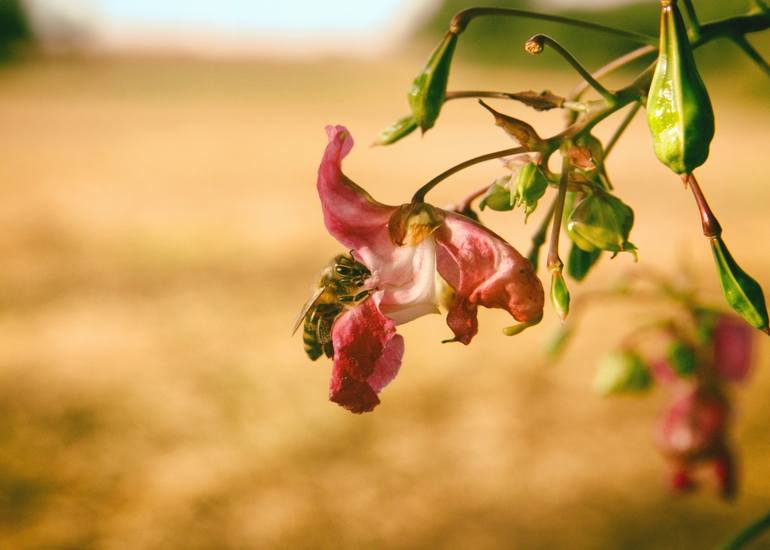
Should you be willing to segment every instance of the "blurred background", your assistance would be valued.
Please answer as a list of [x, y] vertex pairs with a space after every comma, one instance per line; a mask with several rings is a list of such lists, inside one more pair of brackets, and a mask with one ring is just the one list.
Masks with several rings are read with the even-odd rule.
[[[328, 122], [346, 124], [359, 144], [345, 163], [346, 173], [386, 204], [405, 203], [415, 188], [455, 162], [511, 145], [474, 101], [448, 103], [435, 130], [385, 149], [367, 147], [381, 129], [408, 112], [404, 93], [454, 12], [470, 3], [464, 0], [266, 1], [228, 0], [0, 0], [0, 253], [0, 548], [712, 548], [770, 506], [770, 369], [767, 343], [759, 340], [754, 376], [737, 394], [735, 441], [741, 452], [742, 493], [732, 504], [719, 501], [709, 488], [687, 498], [671, 496], [666, 485], [668, 469], [653, 447], [653, 428], [667, 396], [659, 389], [640, 399], [600, 399], [590, 392], [594, 363], [621, 338], [625, 327], [651, 314], [646, 305], [596, 307], [586, 314], [578, 337], [558, 364], [545, 364], [541, 345], [557, 322], [549, 310], [544, 325], [511, 339], [499, 334], [508, 319], [498, 311], [480, 312], [481, 332], [470, 347], [439, 344], [449, 331], [437, 315], [400, 327], [407, 347], [403, 368], [374, 413], [357, 417], [326, 401], [330, 363], [306, 360], [299, 335], [289, 338], [290, 325], [324, 264], [341, 249], [325, 231], [314, 186]], [[715, 106], [718, 128], [710, 161], [698, 175], [720, 219], [733, 253], [766, 288], [770, 287], [770, 260], [761, 242], [770, 232], [766, 163], [770, 98], [768, 80], [729, 43], [720, 42], [697, 51]], [[640, 248], [640, 261], [675, 275], [693, 270], [707, 300], [722, 301], [692, 198], [653, 156], [641, 115], [607, 162], [618, 193], [637, 213], [631, 240]], [[449, 89], [543, 90], [566, 94], [577, 81], [554, 54], [527, 57], [520, 46], [533, 32], [551, 32], [592, 69], [634, 45], [600, 35], [521, 20], [478, 20], [462, 35]], [[657, 2], [552, 2], [537, 7], [651, 33], [657, 26]], [[447, 205], [503, 174], [494, 161], [461, 173], [439, 186], [431, 200]], [[517, 212], [488, 214], [485, 220], [525, 253], [542, 211], [526, 226]], [[633, 263], [630, 255], [602, 261], [584, 285], [572, 284], [573, 294], [604, 287]], [[491, 103], [549, 136], [564, 124], [560, 113], [536, 113], [514, 104]], [[746, 3], [695, 1], [705, 20], [741, 13]], [[768, 56], [770, 33], [750, 40]], [[605, 139], [619, 121], [617, 116], [597, 131]], [[611, 86], [627, 81], [628, 72], [608, 80]], [[483, 3], [528, 6], [514, 0]]]

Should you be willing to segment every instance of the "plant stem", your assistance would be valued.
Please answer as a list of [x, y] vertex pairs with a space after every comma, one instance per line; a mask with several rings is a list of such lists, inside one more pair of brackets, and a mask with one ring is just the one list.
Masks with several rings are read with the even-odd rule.
[[615, 131], [607, 143], [604, 150], [604, 157], [607, 157], [631, 122], [641, 108], [641, 102], [636, 102], [628, 112], [618, 128]]
[[525, 147], [516, 147], [485, 154], [480, 156], [469, 159], [450, 168], [439, 174], [421, 187], [418, 190], [413, 196], [411, 202], [416, 203], [424, 202], [425, 195], [439, 183], [448, 177], [466, 168], [482, 162], [494, 159], [518, 154], [528, 152]]
[[737, 550], [743, 547], [757, 537], [770, 528], [770, 513], [763, 516], [743, 529], [728, 542], [721, 547], [721, 550]]
[[470, 194], [466, 197], [459, 203], [457, 207], [457, 211], [461, 213], [471, 207], [473, 201], [485, 194], [485, 192], [489, 189], [490, 185], [488, 185]]
[[702, 191], [694, 175], [692, 174], [684, 174], [682, 177], [683, 182], [690, 187], [698, 207], [702, 223], [703, 232], [706, 237], [712, 239], [720, 236], [722, 232], [722, 228], [714, 214], [710, 208]]
[[568, 155], [564, 154], [562, 161], [562, 168], [558, 196], [556, 201], [553, 215], [552, 226], [549, 243], [547, 266], [551, 271], [562, 269], [563, 263], [559, 256], [559, 240], [566, 196], [570, 167]]
[[[611, 73], [618, 69], [623, 67], [633, 62], [650, 54], [658, 52], [654, 46], [647, 46], [643, 46], [619, 57], [603, 66], [599, 69], [591, 74], [596, 79]], [[584, 80], [568, 95], [568, 99], [578, 99], [590, 86], [588, 82]]]
[[563, 57], [580, 75], [587, 83], [597, 91], [608, 104], [613, 104], [615, 101], [615, 95], [606, 88], [593, 77], [590, 72], [585, 69], [575, 57], [555, 40], [548, 36], [543, 34], [538, 34], [530, 38], [527, 44], [534, 43], [540, 46], [539, 50], [528, 51], [531, 53], [539, 53], [544, 45], [548, 45]]
[[692, 0], [682, 0], [690, 22], [692, 35], [695, 40], [699, 36], [701, 27]]
[[537, 262], [536, 260], [539, 255], [539, 251], [543, 244], [545, 243], [547, 231], [555, 209], [558, 196], [557, 196], [552, 203], [536, 232], [532, 237], [532, 243], [530, 251], [527, 256], [530, 260], [533, 266], [533, 270], [537, 271]]
[[544, 20], [587, 29], [614, 35], [645, 44], [657, 44], [657, 38], [632, 31], [627, 31], [590, 22], [562, 16], [540, 13], [524, 10], [508, 8], [474, 7], [458, 12], [452, 19], [450, 23], [450, 32], [463, 32], [472, 19], [481, 16], [508, 16]]
[[762, 56], [748, 41], [743, 35], [741, 35], [732, 37], [733, 42], [741, 48], [748, 56], [751, 59], [758, 65], [763, 72], [770, 76], [770, 65]]

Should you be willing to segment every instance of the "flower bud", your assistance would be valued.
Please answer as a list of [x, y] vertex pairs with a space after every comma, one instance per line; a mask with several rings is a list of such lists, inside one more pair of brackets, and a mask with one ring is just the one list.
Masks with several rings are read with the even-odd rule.
[[575, 281], [582, 281], [593, 266], [598, 260], [602, 251], [599, 249], [593, 249], [590, 251], [585, 251], [573, 243], [570, 250], [567, 262], [567, 272]]
[[521, 205], [525, 213], [525, 223], [529, 215], [536, 209], [538, 200], [543, 197], [548, 186], [548, 182], [537, 163], [529, 162], [521, 167], [516, 175], [515, 186], [515, 192], [513, 196], [513, 201], [514, 205]]
[[552, 270], [551, 277], [550, 299], [555, 311], [561, 320], [565, 320], [569, 312], [570, 296], [567, 286], [560, 269]]
[[714, 134], [714, 115], [706, 88], [698, 72], [682, 17], [675, 0], [661, 0], [659, 57], [648, 95], [647, 106], [647, 120], [652, 135], [655, 153], [660, 161], [678, 174], [689, 173], [705, 162], [709, 153], [709, 146]]
[[648, 389], [652, 384], [652, 378], [647, 367], [638, 353], [630, 350], [620, 350], [612, 353], [604, 358], [600, 363], [597, 370], [593, 385], [595, 392], [603, 396], [618, 393], [636, 393]]
[[438, 117], [445, 98], [446, 90], [452, 59], [458, 38], [457, 34], [450, 31], [444, 37], [432, 54], [422, 71], [416, 76], [408, 93], [408, 98], [414, 121], [424, 132], [432, 127]]
[[680, 340], [675, 340], [668, 345], [667, 354], [667, 362], [676, 374], [682, 377], [689, 377], [694, 373], [697, 366], [697, 357], [693, 348]]
[[378, 136], [373, 145], [390, 145], [413, 132], [417, 127], [417, 123], [411, 114], [400, 119], [390, 126], [384, 129]]
[[633, 210], [616, 197], [605, 193], [595, 193], [586, 197], [575, 206], [567, 222], [567, 231], [573, 242], [585, 251], [589, 252], [596, 249], [614, 252], [627, 251], [635, 252], [636, 247], [627, 240], [634, 221]]
[[766, 332], [770, 332], [768, 325], [768, 315], [763, 292], [761, 286], [752, 278], [740, 268], [731, 255], [721, 237], [715, 237], [710, 239], [713, 254], [718, 270], [721, 284], [726, 300], [737, 313], [752, 326]]
[[496, 211], [511, 211], [514, 205], [513, 198], [511, 191], [511, 175], [498, 178], [489, 188], [484, 196], [479, 203], [479, 207], [482, 211], [487, 207]]
[[418, 244], [433, 233], [443, 224], [446, 214], [441, 210], [426, 203], [410, 203], [399, 206], [388, 221], [388, 229], [390, 237], [393, 243], [399, 246], [413, 246]]
[[492, 108], [483, 101], [479, 99], [479, 103], [492, 114], [495, 119], [495, 124], [503, 129], [507, 134], [524, 147], [529, 150], [535, 150], [542, 144], [542, 140], [531, 125], [523, 121], [498, 112]]

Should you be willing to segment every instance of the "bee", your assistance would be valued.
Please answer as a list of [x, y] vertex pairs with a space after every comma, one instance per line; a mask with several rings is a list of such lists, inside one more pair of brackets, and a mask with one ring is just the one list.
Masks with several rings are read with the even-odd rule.
[[360, 302], [370, 295], [371, 290], [362, 288], [371, 273], [364, 265], [353, 259], [351, 255], [340, 254], [336, 256], [323, 271], [318, 287], [302, 308], [293, 326], [292, 333], [293, 335], [304, 321], [303, 336], [304, 350], [313, 362], [324, 354], [328, 357], [333, 357], [332, 330], [333, 323], [346, 309]]

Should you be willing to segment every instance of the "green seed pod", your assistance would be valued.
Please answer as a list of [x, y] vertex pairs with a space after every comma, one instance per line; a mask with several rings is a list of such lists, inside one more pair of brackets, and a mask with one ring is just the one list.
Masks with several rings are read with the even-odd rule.
[[444, 37], [432, 54], [422, 71], [416, 76], [408, 93], [408, 98], [414, 120], [424, 132], [432, 127], [438, 117], [444, 101], [453, 54], [457, 43], [458, 35], [450, 31]]
[[668, 347], [666, 356], [669, 363], [674, 371], [681, 377], [689, 377], [694, 373], [697, 366], [697, 358], [693, 348], [680, 340], [674, 340]]
[[509, 211], [513, 209], [512, 198], [512, 194], [510, 189], [511, 181], [511, 176], [504, 176], [497, 179], [489, 188], [484, 196], [479, 203], [480, 210], [484, 210], [487, 207], [496, 211]]
[[596, 249], [614, 252], [627, 251], [635, 252], [636, 247], [627, 240], [634, 221], [633, 210], [616, 197], [605, 193], [595, 193], [586, 197], [575, 206], [567, 221], [567, 231], [572, 241], [584, 251], [590, 252]]
[[570, 250], [567, 262], [567, 272], [575, 281], [582, 281], [586, 276], [589, 271], [595, 264], [598, 260], [602, 251], [596, 248], [590, 251], [585, 251], [573, 243]]
[[628, 350], [620, 350], [611, 353], [600, 362], [594, 379], [593, 386], [595, 392], [603, 396], [619, 393], [637, 393], [648, 389], [652, 384], [652, 378], [646, 365], [638, 353]]
[[647, 106], [647, 119], [653, 140], [655, 153], [660, 161], [678, 174], [689, 173], [706, 161], [709, 153], [709, 146], [714, 134], [714, 115], [706, 88], [698, 72], [687, 35], [685, 25], [675, 0], [661, 0], [659, 57], [648, 95]]
[[417, 123], [411, 114], [400, 119], [392, 125], [384, 129], [378, 136], [373, 145], [390, 145], [413, 132], [417, 127]]
[[752, 326], [763, 331], [770, 333], [768, 326], [768, 313], [766, 308], [764, 295], [761, 287], [755, 280], [742, 270], [735, 261], [720, 236], [710, 239], [713, 255], [717, 266], [724, 295], [731, 307]]
[[515, 184], [511, 184], [515, 189], [512, 199], [514, 205], [521, 205], [525, 213], [525, 223], [529, 215], [536, 209], [538, 200], [544, 195], [548, 187], [548, 181], [537, 164], [533, 162], [529, 162], [521, 167], [516, 176]]
[[551, 303], [560, 319], [565, 320], [569, 312], [570, 299], [570, 295], [561, 271], [559, 268], [552, 271], [550, 295]]

